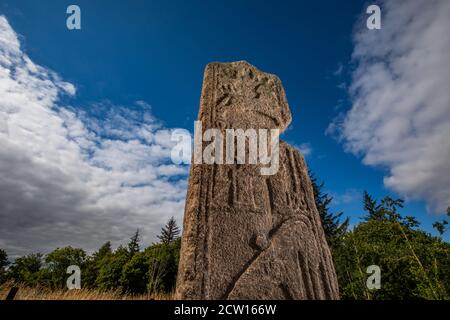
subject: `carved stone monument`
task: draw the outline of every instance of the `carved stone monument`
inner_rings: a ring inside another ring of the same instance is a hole
[[[332,258],[315,204],[312,187],[304,158],[296,149],[281,141],[279,145],[279,169],[274,175],[260,175],[261,164],[192,164],[185,209],[180,261],[177,280],[176,299],[339,299],[338,286]],[[227,129],[286,129],[291,121],[291,115],[282,84],[278,77],[260,71],[245,61],[228,63],[209,63],[205,69],[199,116],[203,129],[217,128],[223,131]]]

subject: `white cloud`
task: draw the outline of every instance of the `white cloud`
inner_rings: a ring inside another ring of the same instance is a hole
[[[311,155],[312,151],[312,148],[310,143],[303,143],[298,146],[294,144],[293,145],[294,147],[300,151],[303,155],[303,156],[307,157],[307,156]]]
[[[363,197],[363,195],[361,191],[356,189],[348,189],[341,193],[331,193],[332,199],[333,197],[333,202],[331,202],[335,205],[339,205],[348,204],[356,202],[361,202]]]
[[[450,39],[448,35],[450,28],[450,1],[430,0],[419,0],[401,1],[387,0],[382,2],[382,30],[367,30],[364,19],[360,21],[354,36],[354,49],[352,59],[356,65],[349,90],[353,105],[350,110],[336,119],[326,131],[337,133],[344,143],[346,150],[363,157],[363,162],[368,165],[385,167],[389,170],[384,182],[387,187],[407,197],[426,199],[430,212],[443,213],[450,202],[450,53]]]
[[[334,76],[338,76],[342,75],[344,68],[344,67],[342,63],[339,63],[336,69],[333,73]]]
[[[75,95],[75,86],[62,80],[56,73],[36,64],[22,51],[18,38],[5,17],[0,16],[0,118],[3,122],[0,132],[0,245],[12,255],[28,253],[32,251],[47,252],[59,246],[72,245],[91,250],[98,248],[104,241],[111,240],[115,245],[125,240],[139,227],[147,244],[154,240],[161,227],[171,215],[181,222],[184,206],[187,168],[173,165],[170,161],[170,151],[173,144],[170,140],[171,129],[167,129],[152,115],[150,105],[142,101],[137,102],[135,108],[128,108],[105,102],[90,106],[88,113],[75,108],[60,105],[58,98],[62,95]]]

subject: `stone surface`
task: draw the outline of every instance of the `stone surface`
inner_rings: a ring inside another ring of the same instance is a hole
[[[259,165],[241,164],[220,165],[193,164],[191,168],[183,227],[182,244],[176,291],[176,298],[181,299],[339,299],[337,280],[331,256],[315,205],[312,187],[304,158],[298,151],[284,142],[280,142],[280,166],[276,175],[264,176],[260,174]],[[261,128],[285,130],[291,121],[291,114],[281,82],[276,76],[262,72],[244,61],[229,63],[209,63],[205,71],[199,116],[203,129],[214,128],[226,129],[231,128]]]

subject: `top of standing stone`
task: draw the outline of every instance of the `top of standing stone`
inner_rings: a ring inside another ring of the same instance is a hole
[[[280,79],[275,75],[263,72],[258,69],[254,66],[245,61],[239,61],[224,63],[215,62],[209,63],[206,67],[202,95],[208,103],[201,106],[200,115],[200,119],[213,113],[215,122],[227,128],[280,129],[281,132],[285,130],[292,120],[290,111],[286,96]]]

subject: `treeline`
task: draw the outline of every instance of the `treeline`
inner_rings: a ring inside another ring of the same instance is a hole
[[[140,249],[140,236],[138,231],[132,236],[126,246],[120,246],[113,251],[110,242],[106,242],[93,255],[88,255],[83,249],[70,247],[59,248],[46,255],[35,253],[17,258],[12,264],[8,261],[6,252],[0,248],[0,284],[7,281],[12,281],[30,286],[39,286],[54,289],[61,289],[66,287],[66,281],[69,276],[66,272],[68,266],[73,265],[79,266],[81,270],[81,284],[83,288],[97,289],[103,291],[112,290],[130,294],[153,293],[170,293],[174,289],[179,257],[180,245],[179,228],[172,217],[158,236],[159,242],[151,245],[143,250]]]
[[[350,230],[348,218],[341,222],[342,213],[331,213],[328,207],[333,198],[322,191],[324,184],[320,183],[312,176],[313,185],[317,207],[320,213],[325,233],[332,252],[339,284],[341,299],[372,299],[376,300],[393,299],[450,299],[450,244],[442,241],[441,237],[447,229],[448,221],[444,220],[432,224],[440,236],[436,237],[419,229],[420,224],[414,217],[401,215],[399,211],[403,206],[403,200],[385,197],[378,202],[365,191],[363,198],[364,219]],[[367,268],[372,265],[379,266],[381,273],[381,289],[368,289],[367,280],[370,275],[366,273]],[[450,217],[450,207],[446,213]]]
[[[450,299],[450,244],[440,239],[448,227],[448,220],[443,220],[432,225],[441,236],[434,236],[420,229],[420,224],[414,217],[400,214],[400,210],[403,206],[403,200],[386,197],[378,201],[365,192],[363,197],[362,207],[365,213],[363,220],[350,229],[348,219],[342,219],[342,213],[334,213],[330,211],[331,197],[323,191],[324,183],[318,183],[315,177],[311,174],[316,203],[335,264],[342,299]],[[9,280],[23,283],[30,286],[43,286],[51,288],[65,288],[67,276],[66,270],[69,265],[78,265],[81,269],[81,284],[83,288],[91,288],[101,290],[117,290],[123,293],[135,294],[144,293],[169,293],[174,291],[178,266],[180,247],[179,229],[173,217],[162,229],[158,237],[160,241],[142,250],[140,248],[140,236],[138,230],[126,245],[113,250],[109,241],[90,256],[83,249],[69,247],[59,248],[46,255],[32,254],[18,258],[13,263],[9,262],[5,251],[0,249],[0,283]],[[372,265],[379,266],[381,273],[381,289],[369,289],[366,284],[368,279],[367,268]],[[447,213],[450,217],[450,207]]]

